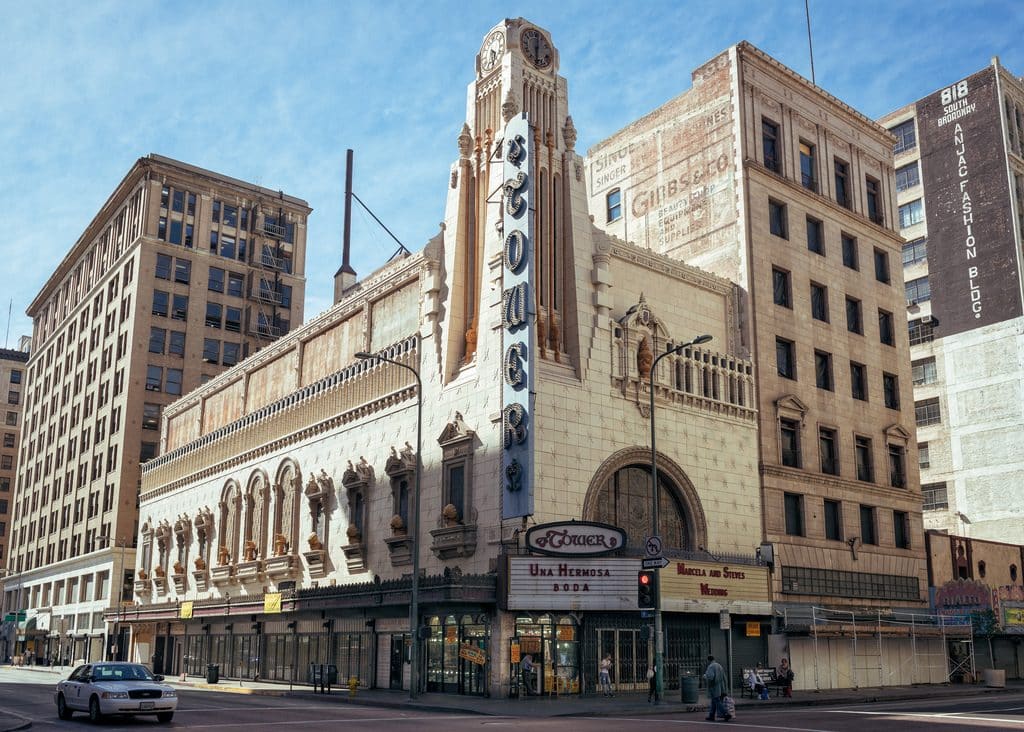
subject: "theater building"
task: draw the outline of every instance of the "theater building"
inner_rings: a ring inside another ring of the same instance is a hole
[[[444,225],[419,252],[397,259],[361,280],[339,271],[334,307],[188,394],[163,412],[161,454],[143,467],[134,607],[129,614],[135,658],[159,658],[161,672],[201,674],[216,663],[222,676],[308,683],[310,664],[328,663],[366,687],[409,688],[411,643],[418,643],[420,691],[506,695],[518,681],[521,654],[531,652],[539,669],[530,681],[537,693],[582,693],[594,690],[598,658],[610,651],[620,685],[646,685],[650,621],[637,610],[636,579],[658,505],[666,637],[666,677],[673,686],[682,670],[698,671],[707,653],[762,659],[770,623],[769,574],[754,554],[762,536],[755,370],[741,332],[743,297],[731,281],[594,228],[587,210],[586,179],[556,48],[548,32],[523,19],[504,20],[486,34],[471,74],[465,123],[454,126]],[[409,620],[414,556],[420,568],[414,629]],[[651,421],[656,425],[658,492],[651,488]],[[710,343],[684,345],[706,333]]]

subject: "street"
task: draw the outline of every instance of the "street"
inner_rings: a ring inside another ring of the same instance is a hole
[[[489,716],[458,712],[436,712],[350,705],[331,698],[318,699],[264,696],[181,689],[179,709],[171,725],[158,725],[152,718],[109,719],[102,725],[108,729],[183,728],[217,730],[268,730],[294,726],[309,730],[332,730],[342,727],[364,730],[440,730],[451,731],[510,728],[537,730],[564,730],[568,721],[576,732],[643,727],[652,730],[687,729],[714,729],[724,724],[706,722],[702,712],[639,715],[635,713],[614,714],[614,710],[604,706],[599,716],[547,717]],[[941,698],[879,703],[777,707],[760,709],[755,706],[741,707],[729,727],[741,729],[792,730],[799,732],[862,732],[866,730],[898,730],[906,732],[940,729],[1024,729],[1024,693],[1007,693],[980,697]],[[31,722],[32,729],[95,729],[83,714],[66,723],[58,720],[52,696],[53,684],[16,681],[0,684],[0,711],[8,721]]]

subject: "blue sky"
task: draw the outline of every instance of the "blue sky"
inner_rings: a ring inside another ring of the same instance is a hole
[[[415,252],[438,230],[475,57],[485,33],[503,17],[521,15],[551,31],[568,84],[580,152],[688,88],[691,70],[738,40],[747,40],[810,78],[803,0],[752,0],[611,2],[570,0],[520,3],[363,0],[328,2],[71,2],[0,0],[5,22],[0,62],[0,199],[5,210],[3,311],[13,299],[9,345],[32,330],[24,310],[137,157],[155,152],[307,199],[313,209],[308,236],[306,320],[329,307],[340,255],[345,148],[355,149],[355,193]],[[838,2],[810,0],[817,84],[870,117],[877,117],[986,66],[995,54],[1012,72],[1024,75],[1024,1],[959,0]],[[383,263],[397,246],[355,207],[352,264],[362,277]]]

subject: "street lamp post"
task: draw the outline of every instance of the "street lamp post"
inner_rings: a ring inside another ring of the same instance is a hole
[[[659,490],[657,472],[657,464],[655,418],[654,380],[657,366],[661,359],[671,354],[678,354],[688,347],[709,342],[713,337],[709,335],[700,335],[689,342],[669,348],[654,359],[650,369],[649,382],[651,437],[652,522],[652,536],[657,536],[659,532]],[[660,703],[663,697],[664,685],[663,654],[663,624],[662,619],[660,581],[655,584],[655,625],[654,629],[655,657],[656,703]]]
[[[412,515],[412,566],[411,595],[409,619],[411,640],[410,659],[410,699],[416,699],[418,694],[419,672],[419,619],[418,615],[419,573],[419,563],[420,481],[422,468],[421,451],[422,411],[423,403],[422,382],[419,372],[411,366],[380,355],[367,352],[359,352],[354,355],[360,359],[386,362],[404,369],[412,373],[416,380],[417,388],[417,410],[416,455],[414,489],[410,507]]]

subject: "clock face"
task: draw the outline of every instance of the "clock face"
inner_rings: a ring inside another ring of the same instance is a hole
[[[495,30],[486,38],[481,51],[481,67],[483,71],[490,71],[498,65],[505,50],[505,40],[504,33],[499,30]]]
[[[530,28],[521,33],[521,48],[528,61],[538,68],[542,69],[550,66],[552,61],[552,50],[550,45],[542,33],[535,28]]]

